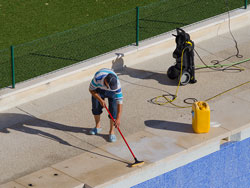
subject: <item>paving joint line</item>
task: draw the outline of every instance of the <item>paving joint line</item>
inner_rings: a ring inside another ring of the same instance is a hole
[[[74,177],[58,169],[51,166],[49,167],[57,171],[58,171],[63,174],[70,177],[75,180],[80,182],[81,183],[85,184],[85,183],[81,181],[81,180]]]

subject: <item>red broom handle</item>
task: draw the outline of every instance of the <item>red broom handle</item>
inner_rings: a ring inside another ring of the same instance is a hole
[[[117,128],[119,132],[126,144],[132,155],[133,155],[134,159],[136,159],[135,155],[134,154],[128,144],[125,138],[121,132],[119,128],[120,127],[115,127]],[[110,116],[114,123],[115,123],[115,121],[111,114],[106,105],[105,106],[105,107]]]

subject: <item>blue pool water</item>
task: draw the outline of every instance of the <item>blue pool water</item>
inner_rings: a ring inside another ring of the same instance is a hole
[[[132,187],[133,188],[250,188],[250,138],[249,138],[239,142],[228,142],[222,145],[219,151],[213,153],[188,164],[161,175],[147,181],[141,183]]]

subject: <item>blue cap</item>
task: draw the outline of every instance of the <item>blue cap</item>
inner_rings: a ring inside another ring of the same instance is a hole
[[[105,78],[111,90],[116,90],[118,87],[117,81],[117,77],[113,74],[111,74],[111,73],[107,75],[106,78]]]

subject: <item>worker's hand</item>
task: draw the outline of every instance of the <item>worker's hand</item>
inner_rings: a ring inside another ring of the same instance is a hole
[[[115,121],[114,125],[116,128],[120,126],[120,118],[117,118]]]
[[[104,100],[100,98],[99,103],[100,101],[101,106],[105,108],[106,105],[105,100]]]

